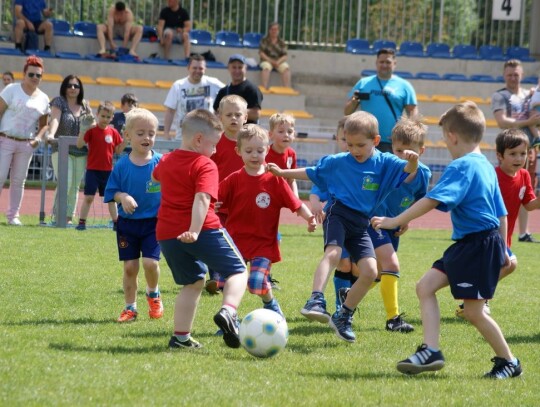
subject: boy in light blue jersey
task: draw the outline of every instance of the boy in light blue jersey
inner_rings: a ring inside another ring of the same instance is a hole
[[[160,185],[152,181],[151,176],[162,155],[153,151],[158,124],[158,120],[152,113],[145,109],[133,108],[126,116],[124,135],[130,142],[132,149],[130,153],[120,158],[110,176],[105,191],[104,202],[116,202],[118,206],[117,241],[120,261],[124,262],[123,286],[126,305],[117,322],[132,322],[138,317],[136,300],[138,283],[139,259],[142,253],[142,262],[147,283],[146,294],[150,318],[161,318],[163,314],[163,307],[158,286],[159,274],[160,247],[156,237],[157,213],[160,205],[161,195]]]
[[[507,213],[499,187],[494,167],[481,152],[479,146],[485,130],[485,117],[475,103],[469,101],[457,105],[446,112],[440,119],[444,140],[453,159],[444,172],[435,187],[413,206],[395,218],[374,217],[371,222],[375,229],[393,229],[423,215],[436,208],[442,211],[450,211],[453,228],[452,239],[456,241],[444,253],[442,258],[437,260],[417,284],[417,294],[419,298],[424,332],[424,342],[411,357],[397,363],[397,368],[401,373],[411,374],[439,370],[444,367],[444,358],[439,348],[440,326],[440,314],[436,292],[449,285],[454,298],[464,300],[464,317],[474,325],[493,349],[496,355],[492,360],[494,367],[483,377],[501,379],[520,376],[522,372],[519,360],[514,357],[499,327],[492,317],[484,312],[484,301],[493,297],[499,277],[501,267],[510,262],[506,253]]]
[[[331,198],[323,224],[325,252],[315,272],[312,294],[301,312],[306,318],[323,323],[329,323],[339,338],[349,342],[355,342],[355,335],[352,329],[352,317],[356,307],[366,294],[377,275],[377,267],[373,246],[367,231],[369,220],[375,210],[388,194],[416,171],[418,162],[418,154],[412,151],[405,151],[406,161],[388,153],[381,153],[375,148],[380,140],[377,119],[369,113],[360,111],[349,116],[345,123],[345,135],[349,152],[328,156],[321,159],[315,167],[287,170],[283,170],[272,164],[268,164],[268,168],[274,175],[312,181],[322,190],[327,190]],[[338,264],[344,246],[347,250],[353,262],[357,264],[360,271],[357,281],[353,284],[341,309],[332,316],[326,311],[326,302],[323,294],[330,273]]]

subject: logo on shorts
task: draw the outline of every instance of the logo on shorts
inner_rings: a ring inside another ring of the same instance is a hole
[[[266,192],[262,192],[258,194],[256,198],[256,205],[260,208],[264,209],[268,207],[269,207],[271,199],[270,200],[270,195]]]
[[[123,237],[121,237],[118,244],[120,249],[126,249],[128,246],[129,245],[127,240]]]
[[[105,142],[109,144],[110,144],[113,142],[113,138],[112,135],[107,134],[105,137]]]
[[[362,186],[362,190],[377,191],[379,188],[379,184],[375,182],[374,181],[373,177],[372,177],[368,175],[367,176],[363,178]]]
[[[468,282],[465,282],[457,284],[457,286],[464,288],[468,288],[473,287],[473,284],[467,283]]]

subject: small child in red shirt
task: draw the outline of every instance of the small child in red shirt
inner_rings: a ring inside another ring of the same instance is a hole
[[[290,146],[295,138],[295,120],[293,116],[281,113],[276,113],[269,118],[269,136],[272,143],[266,159],[266,163],[275,163],[280,169],[297,169],[297,158],[295,150]],[[295,195],[298,197],[298,189],[296,180],[287,180]]]
[[[84,133],[80,133],[77,140],[77,147],[81,148],[86,144],[89,150],[86,169],[84,193],[84,200],[80,208],[79,223],[76,230],[86,230],[86,220],[96,192],[99,191],[99,195],[103,198],[106,185],[113,168],[113,155],[121,153],[125,147],[125,143],[121,136],[113,127],[109,126],[112,120],[115,108],[111,101],[101,102],[98,108],[97,115],[97,125],[91,128]],[[110,215],[113,222],[116,223],[118,215],[115,202],[109,202],[108,205]]]

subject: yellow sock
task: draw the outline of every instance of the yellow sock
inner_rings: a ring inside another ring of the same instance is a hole
[[[398,280],[399,276],[396,274],[387,274],[383,272],[381,276],[381,286],[380,288],[384,306],[387,314],[387,320],[393,318],[399,314],[398,297]]]

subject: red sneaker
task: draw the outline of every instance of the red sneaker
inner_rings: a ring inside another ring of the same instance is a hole
[[[155,298],[151,298],[148,294],[146,294],[146,298],[149,306],[149,314],[150,318],[154,319],[158,319],[162,317],[163,315],[163,305],[160,296]]]
[[[137,311],[132,310],[128,309],[124,309],[121,314],[117,320],[117,322],[121,323],[128,322],[132,322],[136,320],[138,314]]]

